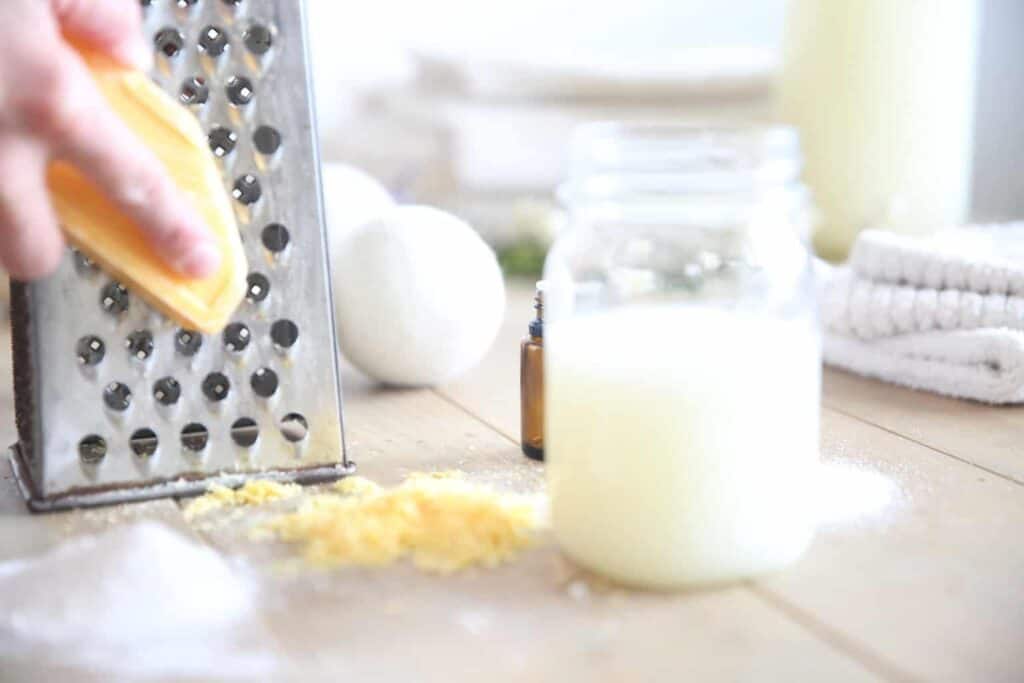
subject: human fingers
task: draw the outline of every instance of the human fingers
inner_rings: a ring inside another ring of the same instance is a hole
[[[102,51],[125,64],[147,71],[152,63],[152,50],[141,35],[141,9],[138,0],[50,0],[54,15],[62,32],[66,35]]]
[[[188,199],[173,183],[162,163],[136,136],[110,108],[81,60],[68,49],[55,57],[55,83],[46,97],[50,103],[41,107],[40,134],[50,142],[55,157],[69,162],[97,183],[104,193],[142,228],[158,253],[175,269],[188,276],[201,277],[212,274],[219,265],[220,255],[212,236]]]
[[[46,185],[47,158],[43,148],[25,141],[0,138],[0,262],[12,278],[27,281],[48,275],[55,270],[62,257],[64,242]]]

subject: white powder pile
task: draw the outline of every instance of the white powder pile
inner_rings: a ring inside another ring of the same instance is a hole
[[[892,479],[873,469],[849,463],[829,463],[820,465],[815,490],[815,500],[821,526],[838,526],[883,521],[885,516],[901,499],[901,491]]]
[[[44,661],[52,665],[140,677],[185,676],[249,677],[266,674],[274,664],[259,645],[265,637],[256,613],[256,582],[213,551],[156,522],[142,522],[66,543],[37,558],[0,564],[0,658]]]

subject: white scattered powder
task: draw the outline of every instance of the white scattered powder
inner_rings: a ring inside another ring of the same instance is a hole
[[[847,463],[829,463],[820,465],[815,490],[815,502],[818,510],[820,525],[827,526],[862,523],[881,520],[901,499],[901,491],[892,479],[877,471],[864,466]]]
[[[587,600],[590,596],[590,588],[586,581],[580,580],[575,580],[567,586],[567,593],[571,599],[577,602],[581,602]]]
[[[202,676],[224,678],[266,675],[274,663],[260,643],[266,637],[256,614],[257,594],[255,581],[211,549],[192,541],[162,524],[147,521],[113,529],[101,535],[77,538],[37,558],[0,564],[0,658],[35,659],[63,667],[137,677]]]
[[[473,611],[461,611],[456,616],[457,623],[466,631],[470,634],[478,637],[483,635],[494,621],[493,615],[484,611],[475,610]]]

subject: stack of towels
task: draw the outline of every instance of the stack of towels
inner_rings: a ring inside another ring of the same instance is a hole
[[[822,312],[825,329],[825,362],[854,372],[910,387],[995,404],[1024,403],[1024,223],[949,229],[928,237],[914,237],[869,230],[859,237],[846,264],[838,268],[822,264]]]

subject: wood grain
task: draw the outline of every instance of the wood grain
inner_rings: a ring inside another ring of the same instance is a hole
[[[824,528],[808,556],[792,570],[764,583],[764,590],[827,625],[874,655],[923,680],[1019,680],[1022,664],[1020,645],[1024,640],[1024,545],[1017,539],[1024,524],[1024,489],[1016,484],[826,408],[823,414],[823,460],[845,464],[886,476],[896,485],[896,495],[883,515],[867,521],[853,521]]]
[[[824,403],[829,407],[930,447],[947,455],[978,466],[1024,484],[1024,406],[997,407],[915,391],[871,380],[830,368],[824,375]]]

